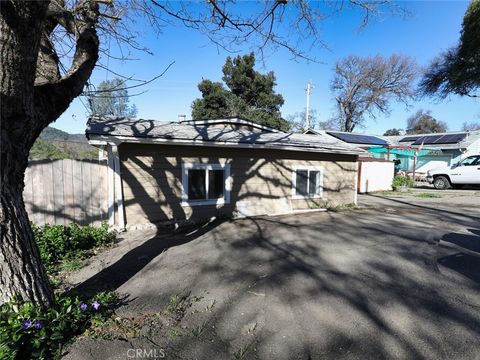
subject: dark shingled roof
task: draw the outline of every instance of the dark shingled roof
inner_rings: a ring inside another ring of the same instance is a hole
[[[208,126],[203,123],[199,125],[174,122],[140,119],[104,117],[102,118],[91,118],[88,123],[86,134],[89,140],[107,140],[120,137],[123,142],[138,142],[144,139],[150,139],[167,140],[171,142],[178,140],[179,144],[191,142],[207,144],[211,143],[217,146],[233,146],[237,144],[255,147],[255,145],[265,148],[283,148],[287,150],[308,151],[331,153],[359,154],[364,152],[327,134],[315,135],[296,134],[283,132],[253,131],[239,128]]]

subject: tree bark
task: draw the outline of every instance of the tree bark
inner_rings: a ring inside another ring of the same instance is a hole
[[[0,225],[0,304],[16,296],[21,300],[30,301],[45,306],[51,304],[52,294],[46,273],[41,263],[23,202],[24,173],[28,163],[28,152],[39,129],[35,124],[39,121],[34,106],[34,87],[37,58],[43,24],[48,2],[27,2],[23,3],[2,2],[0,9],[0,43],[1,137],[0,150],[1,154]]]
[[[66,10],[63,1],[12,1],[2,1],[0,8],[0,130],[1,137],[0,146],[0,282],[0,304],[10,300],[14,295],[23,301],[29,301],[42,306],[49,306],[53,298],[47,275],[41,263],[38,249],[34,241],[32,232],[23,201],[24,175],[28,162],[28,155],[31,147],[43,129],[60,116],[68,107],[72,100],[80,94],[89,78],[98,58],[98,39],[95,28],[98,17],[98,3],[89,1],[81,1],[77,3],[76,16]],[[62,26],[76,37],[76,49],[71,68],[62,79],[58,71],[58,60],[53,47],[48,45],[53,28],[58,25]]]
[[[15,185],[2,180],[2,189],[0,197],[0,227],[1,231],[0,256],[0,303],[10,300],[14,295],[25,301],[30,301],[45,306],[50,305],[52,298],[52,293],[46,273],[40,261],[39,253],[33,238],[32,233],[22,198],[23,180],[17,178]]]

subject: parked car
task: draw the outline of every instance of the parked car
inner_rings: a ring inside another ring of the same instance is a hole
[[[443,190],[451,187],[456,188],[465,185],[480,185],[480,155],[476,155],[467,157],[461,161],[451,166],[447,167],[429,170],[427,173],[427,179],[429,183],[433,184],[435,188]]]

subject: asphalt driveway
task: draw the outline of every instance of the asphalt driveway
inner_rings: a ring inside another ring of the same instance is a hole
[[[149,319],[165,309],[174,294],[182,294],[190,305],[177,325],[165,320],[153,324],[145,320],[148,336],[127,336],[113,340],[82,338],[71,347],[66,359],[116,359],[164,357],[172,359],[480,359],[480,193],[475,191],[444,193],[441,198],[418,198],[415,194],[391,197],[360,196],[360,209],[335,212],[319,212],[271,218],[242,219],[211,224],[199,229],[187,229],[174,235],[155,229],[129,231],[117,247],[98,257],[92,264],[69,279],[79,292],[114,289],[128,295],[128,304],[118,310],[119,317]],[[142,353],[134,353],[128,349],[148,350]],[[147,351],[162,348],[162,352]]]

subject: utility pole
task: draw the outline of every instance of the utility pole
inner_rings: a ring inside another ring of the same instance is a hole
[[[307,83],[306,94],[306,104],[305,121],[305,125],[306,129],[309,129],[310,127],[310,117],[309,113],[310,109],[310,98],[312,86],[311,82],[310,81]]]

